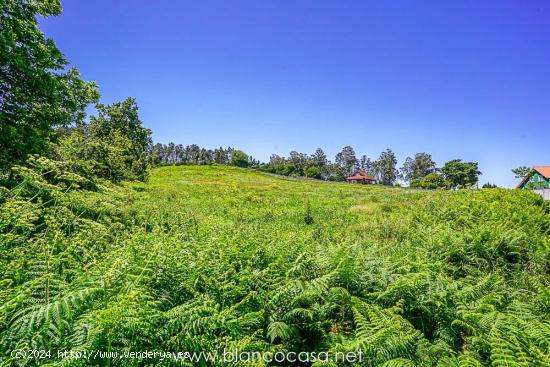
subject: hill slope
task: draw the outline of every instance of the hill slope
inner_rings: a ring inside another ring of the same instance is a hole
[[[49,266],[38,275],[9,272],[16,264],[22,273],[30,269],[18,254],[2,262],[2,282],[8,286],[1,294],[2,347],[7,351],[2,360],[8,364],[10,350],[32,346],[36,348],[115,351],[140,350],[207,352],[228,350],[253,351],[337,352],[362,350],[362,366],[547,366],[550,335],[548,257],[550,241],[550,205],[532,193],[497,189],[453,192],[425,192],[335,183],[287,180],[237,168],[208,166],[156,168],[148,184],[130,184],[107,212],[112,218],[96,214],[90,229],[66,231],[69,225],[61,222],[58,237],[37,241],[37,230],[25,235],[34,248],[48,248],[43,259]],[[60,285],[46,298],[43,283]],[[105,204],[81,204],[87,213]],[[93,195],[113,199],[111,188]],[[136,360],[112,360],[113,365],[140,363]],[[6,211],[11,199],[3,201],[2,213]],[[165,366],[167,361],[147,360]],[[61,361],[53,355],[50,362]],[[75,209],[69,203],[61,207]]]

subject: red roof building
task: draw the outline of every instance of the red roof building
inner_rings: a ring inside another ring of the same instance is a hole
[[[350,176],[345,179],[349,183],[374,184],[375,182],[375,178],[367,173],[363,171],[357,170]]]

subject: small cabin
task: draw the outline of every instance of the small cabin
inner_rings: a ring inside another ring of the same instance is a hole
[[[550,166],[534,166],[531,170],[522,180],[516,187],[518,189],[541,190],[550,188]]]
[[[375,182],[375,178],[367,173],[363,171],[359,170],[357,170],[350,176],[345,179],[349,183],[372,184],[376,183]]]

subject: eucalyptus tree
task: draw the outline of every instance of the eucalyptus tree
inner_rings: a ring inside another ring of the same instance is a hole
[[[342,175],[351,175],[358,167],[358,161],[356,157],[354,149],[350,146],[345,146],[335,157],[335,164],[340,168]]]
[[[373,172],[374,167],[374,163],[370,158],[365,155],[363,155],[360,160],[359,164],[359,168],[363,171],[364,171],[370,174]]]
[[[402,178],[410,183],[413,181],[421,179],[430,173],[435,172],[436,170],[436,164],[433,160],[431,155],[427,153],[417,153],[412,157],[407,157],[400,171],[400,174]]]
[[[374,170],[376,175],[379,182],[385,185],[393,185],[398,177],[398,171],[396,168],[397,163],[397,159],[395,155],[391,149],[387,149],[381,153],[378,159],[374,164]]]
[[[321,148],[317,148],[315,152],[310,156],[310,161],[311,165],[316,167],[320,169],[324,167],[328,164],[327,156]]]

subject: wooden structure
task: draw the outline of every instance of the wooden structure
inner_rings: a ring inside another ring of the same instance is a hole
[[[357,170],[350,176],[345,179],[349,183],[372,184],[374,184],[376,181],[374,177],[363,171],[359,170]]]
[[[518,189],[527,189],[531,190],[540,189],[550,189],[550,166],[534,166],[531,170],[522,180],[516,187]]]

